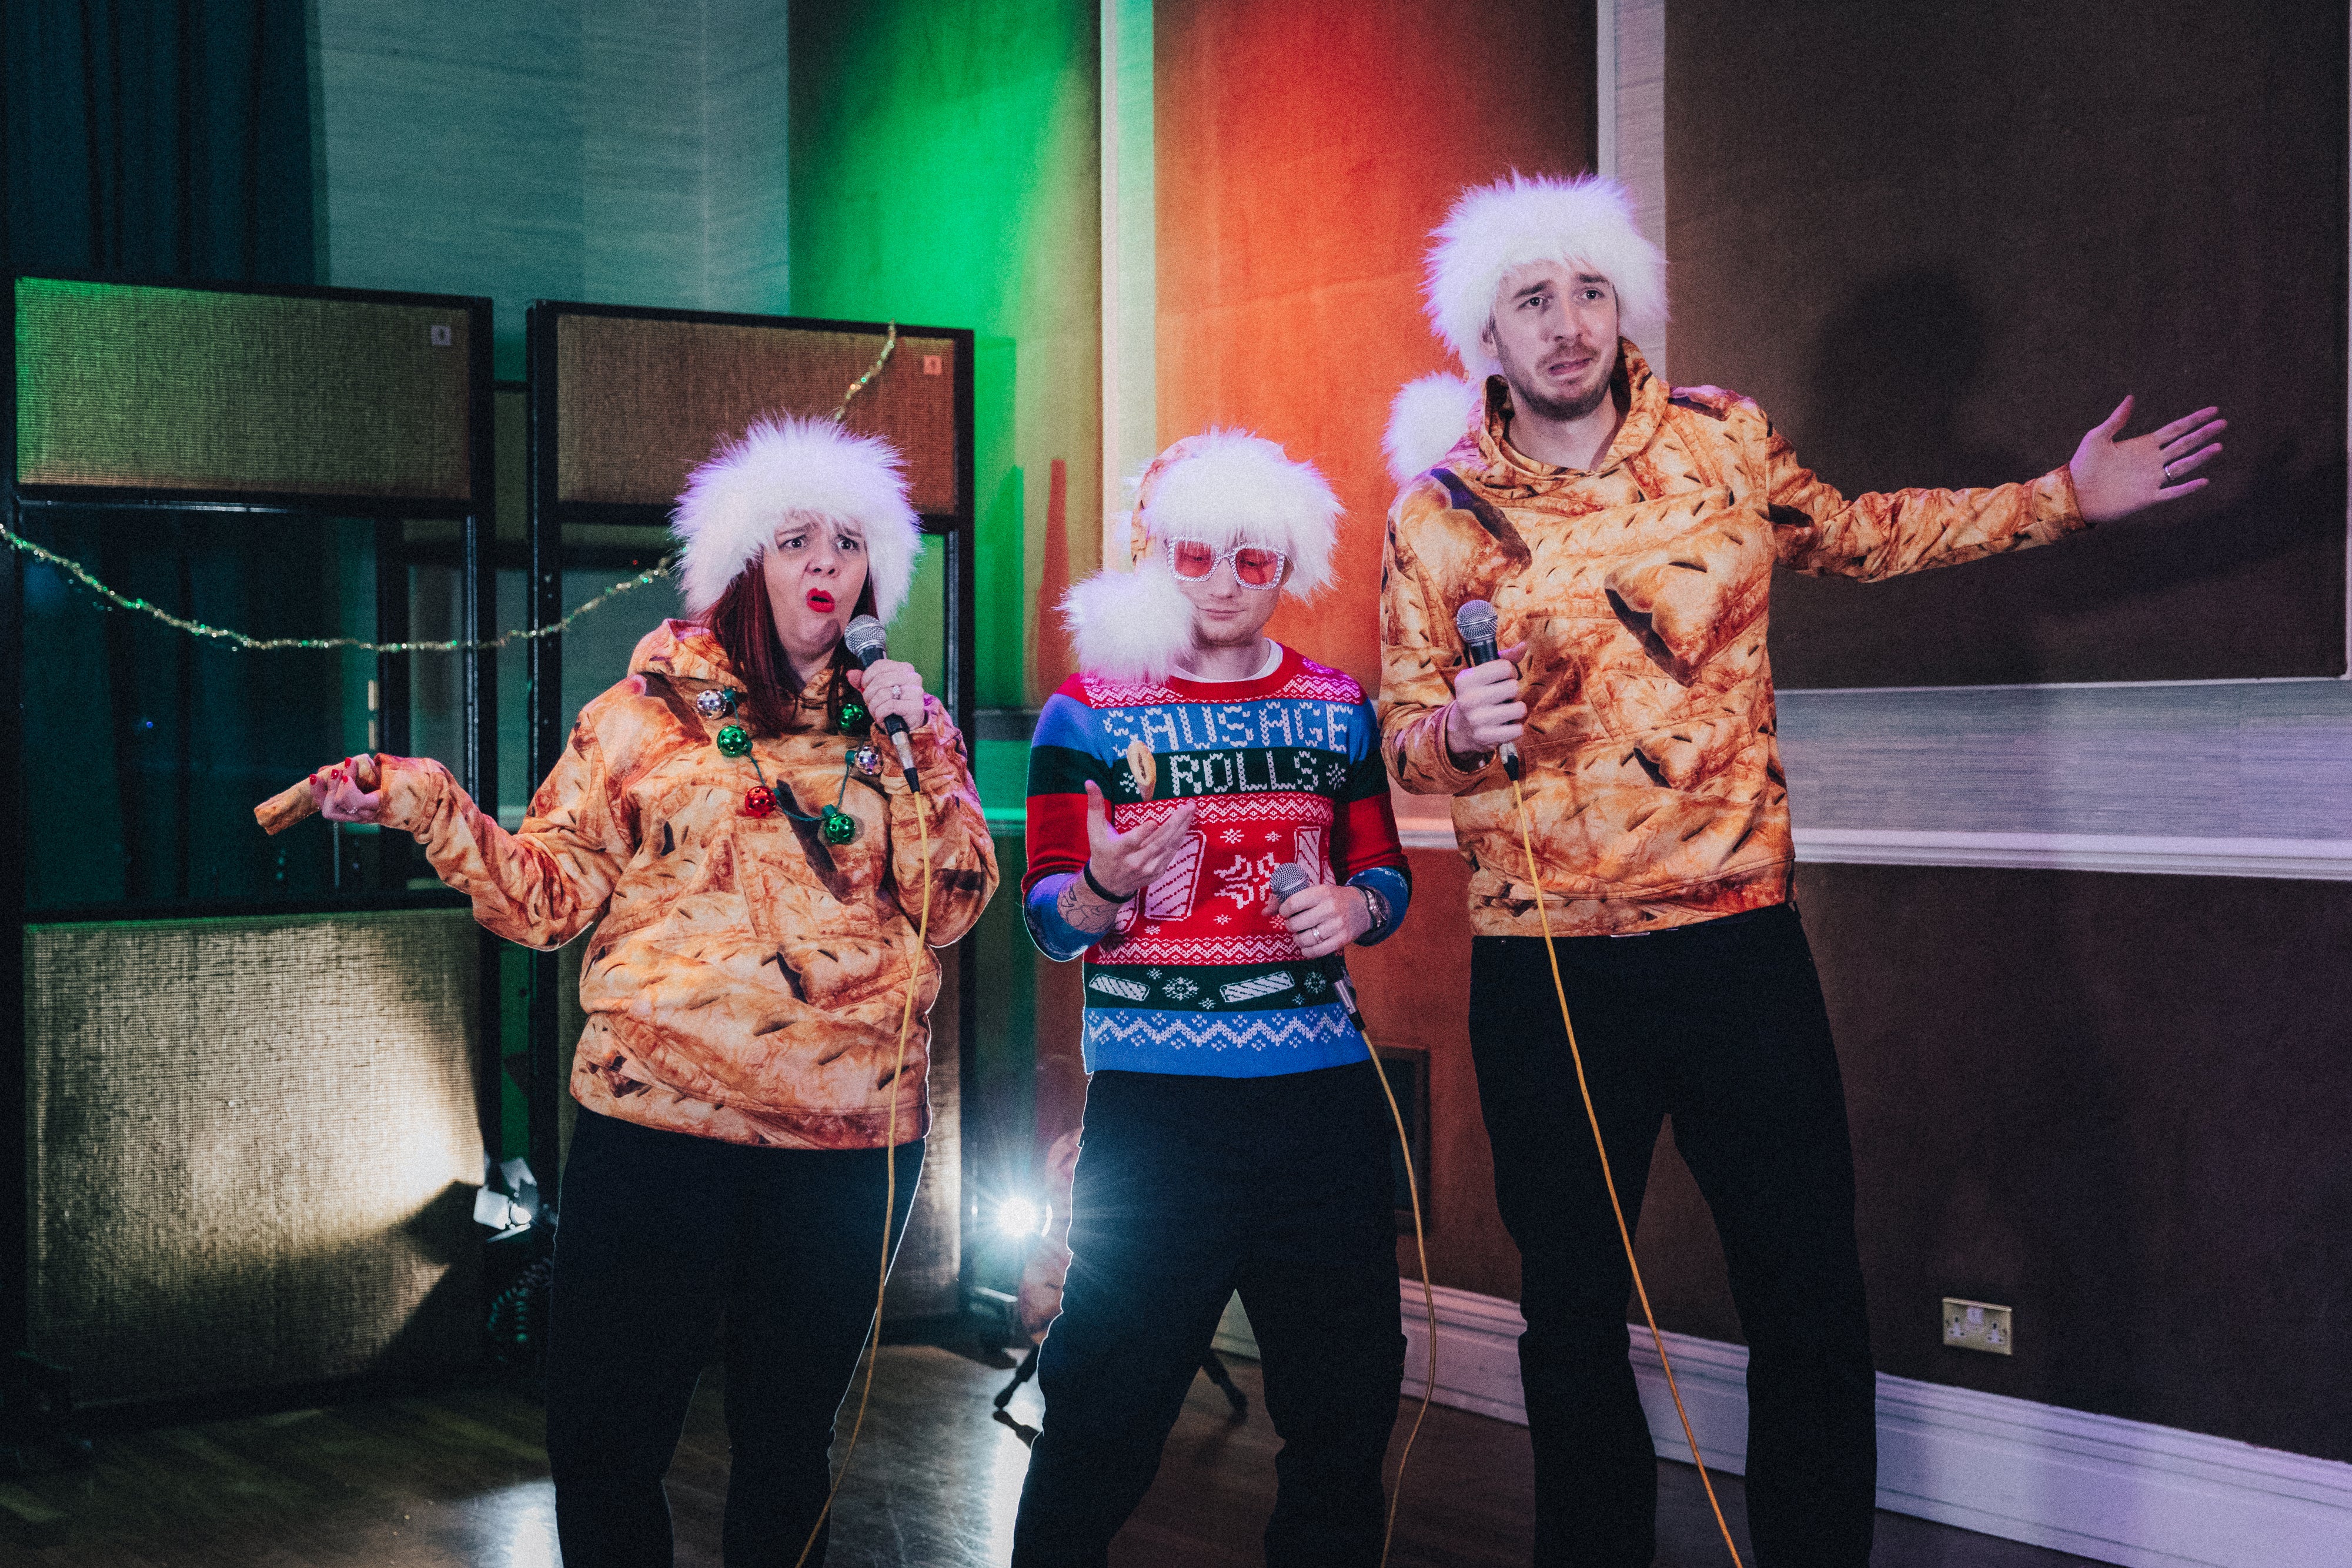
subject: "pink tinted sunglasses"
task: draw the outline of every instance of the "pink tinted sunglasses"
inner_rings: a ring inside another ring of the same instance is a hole
[[[1267,591],[1280,587],[1287,557],[1282,552],[1253,545],[1241,545],[1221,551],[1202,540],[1172,538],[1167,540],[1171,567],[1179,580],[1201,581],[1212,577],[1220,562],[1230,562],[1236,580],[1243,588]]]

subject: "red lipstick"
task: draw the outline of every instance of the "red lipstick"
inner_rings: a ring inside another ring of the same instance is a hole
[[[822,590],[810,590],[806,596],[806,602],[812,610],[821,614],[830,614],[835,607],[834,598],[828,591]]]

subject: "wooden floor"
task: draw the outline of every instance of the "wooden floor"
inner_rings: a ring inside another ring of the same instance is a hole
[[[558,1561],[538,1408],[516,1391],[490,1386],[99,1438],[93,1466],[0,1481],[0,1564],[82,1568],[545,1568]],[[867,1427],[842,1496],[830,1561],[835,1568],[961,1568],[1004,1564],[1027,1448],[991,1416],[991,1396],[1009,1377],[1009,1358],[925,1345],[894,1345],[882,1352]],[[1255,1365],[1233,1368],[1253,1402],[1247,1420],[1233,1423],[1223,1395],[1198,1380],[1151,1493],[1112,1552],[1116,1568],[1211,1568],[1258,1563],[1257,1538],[1271,1496],[1273,1435],[1262,1413]],[[1392,1563],[1399,1568],[1525,1563],[1530,1466],[1523,1428],[1439,1407],[1432,1411],[1407,1473]],[[681,1568],[716,1567],[727,1455],[715,1373],[699,1390],[669,1481]],[[2052,1568],[2084,1561],[1882,1513],[1875,1562],[1903,1568]],[[1662,1463],[1661,1564],[1708,1568],[1727,1560],[1690,1468]],[[1717,1483],[1746,1551],[1738,1481]],[[1034,1423],[1041,1406],[1033,1386],[1021,1391],[1012,1413]]]

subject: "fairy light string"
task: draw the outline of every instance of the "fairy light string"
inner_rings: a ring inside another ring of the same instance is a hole
[[[121,592],[100,580],[80,562],[24,537],[0,522],[0,536],[10,547],[63,572],[113,607],[147,615],[182,632],[224,643],[233,652],[322,651],[343,650],[388,654],[491,651],[563,633],[573,622],[620,596],[673,573],[677,559],[676,553],[577,606],[554,623],[533,629],[513,629],[484,640],[452,639],[382,642],[352,637],[259,637],[173,612],[147,600]],[[846,388],[832,417],[843,423],[852,402],[876,380],[893,357],[898,340],[895,320],[887,324],[885,342],[872,365]]]
[[[173,613],[144,599],[123,594],[100,580],[82,564],[25,538],[0,524],[0,537],[16,549],[61,570],[116,607],[142,613],[184,632],[221,642],[236,652],[270,652],[287,650],[351,650],[380,653],[446,653],[494,650],[563,632],[574,622],[617,597],[670,573],[676,561],[675,554],[576,607],[559,621],[541,628],[511,630],[487,640],[451,639],[430,641],[378,642],[351,637],[310,638],[290,637],[260,638]]]

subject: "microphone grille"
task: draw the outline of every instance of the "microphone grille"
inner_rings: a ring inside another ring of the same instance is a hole
[[[1474,599],[1464,602],[1456,611],[1454,620],[1457,633],[1466,642],[1480,642],[1494,639],[1498,630],[1498,617],[1491,602],[1482,599]]]
[[[1286,900],[1311,884],[1311,879],[1307,872],[1295,862],[1286,863],[1275,869],[1270,879],[1271,888],[1277,900]]]
[[[844,642],[853,654],[864,661],[881,656],[887,652],[887,632],[881,622],[871,615],[859,615],[851,620],[844,632]]]

